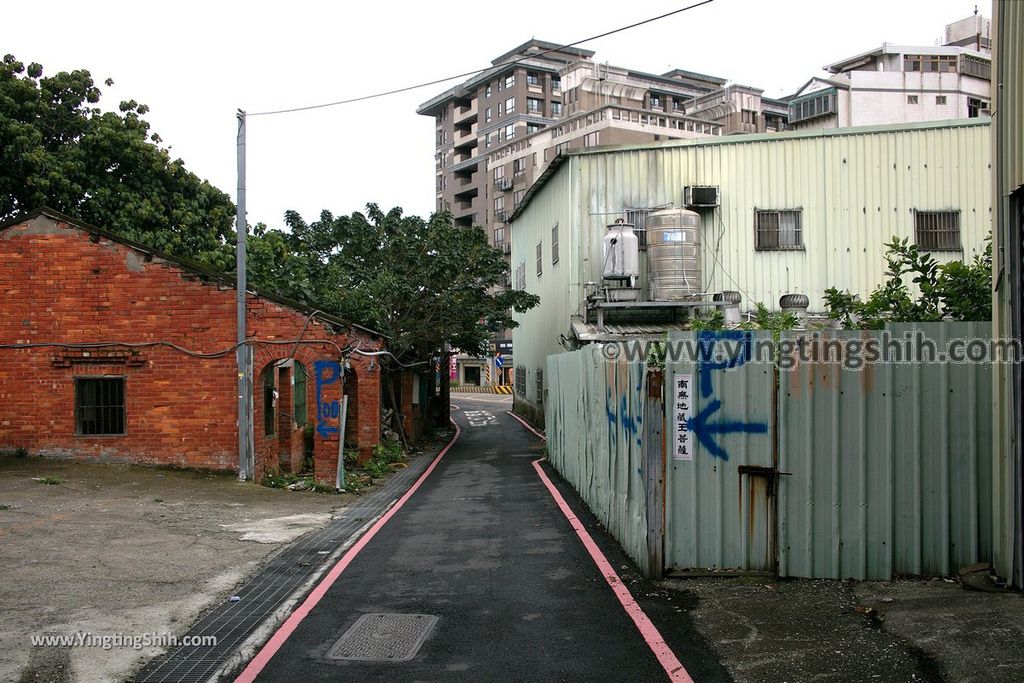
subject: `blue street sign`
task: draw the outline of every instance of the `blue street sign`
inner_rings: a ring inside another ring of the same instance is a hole
[[[503,367],[503,363],[504,363],[503,359],[500,353],[496,353],[494,358],[495,366],[499,368]]]

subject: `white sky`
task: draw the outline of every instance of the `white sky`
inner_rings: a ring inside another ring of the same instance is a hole
[[[113,110],[122,99],[134,99],[151,107],[147,120],[189,169],[235,197],[235,110],[261,111],[331,101],[387,90],[487,66],[492,58],[533,37],[564,44],[685,6],[694,0],[657,0],[640,3],[561,3],[521,0],[515,3],[445,2],[236,2],[179,0],[174,2],[48,1],[6,3],[0,25],[0,52],[43,64],[46,73],[87,68],[104,93],[101,106]],[[716,0],[712,4],[585,45],[599,61],[655,73],[680,68],[716,75],[764,89],[767,96],[789,95],[827,63],[879,46],[883,42],[932,45],[943,35],[945,25],[971,14],[976,4],[990,17],[992,4],[985,0]],[[417,105],[459,81],[394,96],[311,112],[250,119],[248,134],[248,221],[280,227],[284,210],[295,209],[311,220],[324,208],[340,214],[362,209],[368,201],[424,215],[434,210],[433,120],[415,114]],[[101,85],[108,76],[116,82],[110,89]]]

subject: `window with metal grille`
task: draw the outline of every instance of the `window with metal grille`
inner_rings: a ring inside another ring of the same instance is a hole
[[[76,433],[83,436],[122,435],[126,433],[125,385],[125,377],[99,377],[95,378],[75,378],[75,399]]]
[[[836,111],[837,93],[836,89],[832,88],[821,92],[823,94],[817,94],[789,102],[789,120],[794,123],[808,119],[834,114]]]
[[[543,378],[544,372],[540,369],[536,369],[536,400],[538,404],[544,404],[544,385]]]
[[[543,271],[542,242],[538,242],[536,246],[536,272],[537,278],[541,276]]]
[[[559,259],[559,242],[558,225],[557,223],[552,227],[551,236],[551,240],[552,244],[551,248],[552,256],[552,265],[556,264]]]
[[[265,435],[270,436],[276,433],[276,392],[275,379],[276,369],[273,365],[266,367],[262,374],[263,400],[263,410]]]
[[[755,250],[803,250],[802,233],[802,209],[794,210],[755,210]]]
[[[641,248],[645,248],[647,244],[646,233],[646,221],[648,216],[651,212],[650,208],[638,209],[640,208],[631,209],[627,208],[625,211],[626,222],[633,225],[633,230],[638,239],[638,244]]]
[[[307,375],[304,367],[300,362],[295,362],[293,376],[293,418],[297,426],[304,426],[307,422]]]
[[[517,367],[515,370],[515,389],[516,393],[522,396],[526,395],[526,367]]]
[[[940,211],[924,211],[914,210],[915,240],[920,249],[927,251],[961,251],[960,224],[960,210]]]
[[[520,290],[526,290],[526,278],[525,274],[526,262],[524,258],[516,267],[515,280],[515,289]]]

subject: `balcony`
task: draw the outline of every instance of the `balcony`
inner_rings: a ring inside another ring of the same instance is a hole
[[[471,123],[476,121],[478,114],[478,109],[477,100],[475,98],[467,104],[459,105],[454,108],[454,116],[453,120],[456,125],[463,123]]]
[[[499,221],[507,223],[512,213],[506,209],[499,209],[495,211],[495,218]]]
[[[494,184],[495,184],[495,188],[501,191],[507,191],[511,189],[513,185],[513,179],[506,177],[500,177],[495,179]]]
[[[470,202],[475,197],[479,196],[479,189],[475,186],[471,184],[466,184],[466,186],[458,188],[454,194],[454,198],[459,201]]]

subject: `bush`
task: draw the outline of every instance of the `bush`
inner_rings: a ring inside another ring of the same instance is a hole
[[[969,265],[957,260],[940,265],[929,253],[922,253],[916,244],[909,244],[907,239],[894,238],[886,244],[887,280],[876,288],[866,301],[846,290],[830,287],[825,292],[824,302],[831,318],[838,321],[846,329],[880,329],[887,322],[920,322],[937,321],[946,318],[962,321],[991,321],[992,304],[991,283],[991,240],[987,244],[984,254],[975,257]],[[915,300],[904,277],[908,275],[919,290]]]

